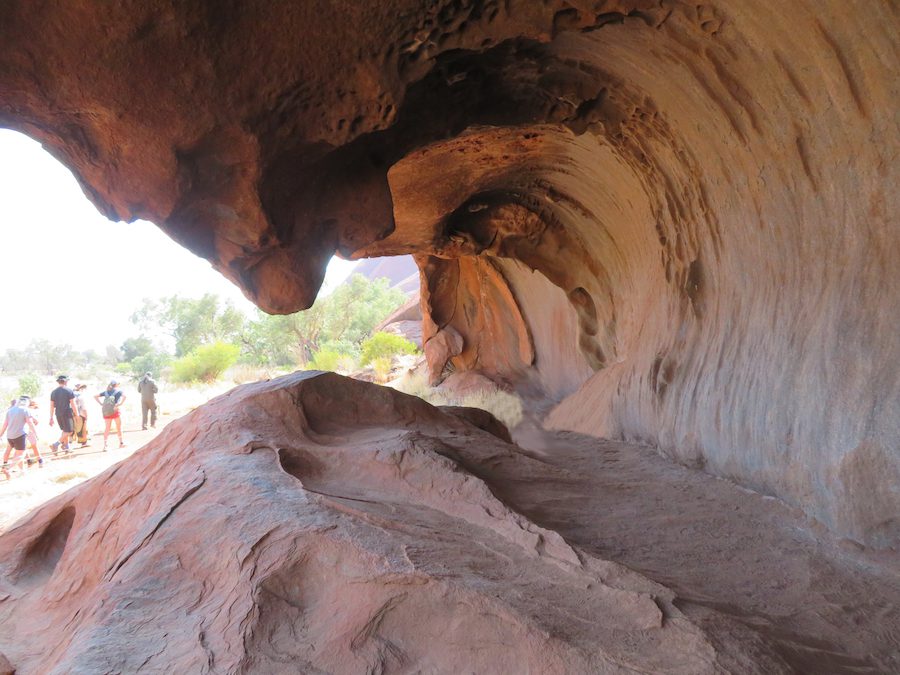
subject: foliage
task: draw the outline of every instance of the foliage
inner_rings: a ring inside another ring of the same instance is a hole
[[[211,383],[218,379],[224,372],[228,368],[237,361],[240,350],[239,346],[219,341],[211,344],[198,346],[189,353],[175,361],[172,365],[172,379],[176,382],[198,382]]]
[[[310,309],[286,316],[269,316],[259,311],[256,319],[246,324],[241,340],[246,361],[262,365],[292,365],[309,362],[320,350],[331,351],[354,357],[359,353],[359,344],[377,325],[405,302],[407,296],[401,291],[389,288],[388,279],[370,280],[363,276],[356,274],[329,295],[319,297]]]
[[[384,332],[379,332],[362,342],[360,362],[363,366],[370,363],[375,359],[386,357],[391,357],[403,354],[412,354],[416,353],[417,349],[416,345],[401,336]]]
[[[292,321],[293,315],[287,316],[279,315],[271,316],[257,310],[256,319],[247,322],[240,337],[241,351],[241,361],[247,364],[266,367],[275,367],[296,366],[300,361],[300,350]]]
[[[316,352],[307,364],[308,368],[313,370],[336,371],[340,360],[342,356],[339,352],[329,349],[323,349]]]
[[[174,339],[176,356],[181,357],[201,346],[218,342],[238,342],[243,330],[246,317],[228,301],[224,302],[216,295],[208,293],[199,298],[184,298],[176,296],[163,297],[158,301],[144,298],[142,307],[132,315],[131,321],[141,329],[142,335],[151,334],[159,329]]]
[[[23,349],[7,349],[0,361],[0,365],[4,371],[12,373],[26,373],[36,371],[48,376],[56,374],[63,370],[84,364],[84,356],[68,345],[53,344],[46,340],[33,340]]]
[[[153,344],[151,340],[142,334],[141,336],[134,338],[134,337],[126,339],[122,344],[120,348],[121,360],[129,362],[153,350]]]
[[[163,350],[155,346],[150,339],[143,335],[136,338],[129,338],[124,341],[120,350],[122,361],[116,365],[117,372],[139,380],[147,371],[158,375],[171,360],[171,356]]]
[[[40,393],[41,385],[40,377],[32,373],[28,373],[19,377],[19,394],[28,396],[34,398]]]
[[[124,376],[138,378],[148,371],[161,375],[173,360],[173,376],[180,381],[213,380],[234,362],[229,357],[237,347],[240,362],[252,368],[277,369],[311,363],[315,368],[351,372],[360,353],[360,344],[379,323],[405,302],[405,293],[389,287],[388,279],[370,280],[361,275],[354,275],[329,295],[319,297],[310,309],[287,316],[271,316],[260,312],[250,319],[230,303],[211,293],[198,298],[165,297],[145,300],[130,318],[140,331],[119,345],[108,345],[97,350],[80,351],[66,344],[53,344],[46,340],[34,340],[24,348],[7,350],[0,355],[0,370],[10,374],[42,378],[63,373],[81,377],[95,377],[112,369]]]

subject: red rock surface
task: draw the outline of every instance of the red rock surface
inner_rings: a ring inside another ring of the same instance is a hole
[[[812,538],[795,511],[712,478],[675,467],[647,451],[576,438],[520,437],[531,457],[501,438],[506,432],[484,411],[442,410],[395,391],[331,374],[305,373],[237,388],[171,425],[133,457],[44,505],[0,537],[0,650],[21,673],[116,672],[325,672],[758,673],[897,670],[900,582],[885,561],[839,549],[827,534]],[[670,544],[688,535],[700,557]],[[687,497],[668,504],[644,498],[649,484],[660,498]],[[616,563],[617,558],[646,571],[647,577]],[[677,549],[685,559],[667,559]]]
[[[285,313],[311,304],[333,251],[348,257],[416,253],[424,271],[425,342],[446,325],[460,333],[462,347],[442,353],[458,368],[478,370],[495,380],[541,388],[548,401],[565,399],[550,418],[554,427],[653,445],[669,457],[788,501],[843,535],[871,545],[894,548],[900,541],[900,340],[896,309],[900,296],[897,97],[900,18],[892,2],[725,0],[702,4],[663,0],[518,0],[244,3],[144,1],[42,3],[10,0],[0,4],[0,123],[33,135],[73,170],[89,198],[111,218],[149,218],[237,283],[265,310]]]

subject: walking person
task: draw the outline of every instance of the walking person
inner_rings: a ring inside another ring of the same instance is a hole
[[[27,434],[27,443],[29,448],[36,458],[39,465],[43,467],[43,458],[40,452],[38,445],[39,440],[36,431],[29,431]],[[36,430],[38,423],[37,415],[38,413],[38,403],[29,397],[25,396],[20,398],[27,401],[27,409],[35,429]],[[27,461],[29,465],[32,463],[30,456]]]
[[[36,437],[36,432],[31,415],[28,409],[28,397],[21,397],[17,403],[8,410],[0,432],[0,438],[6,433],[9,446],[16,452],[12,463],[22,468],[28,432],[33,433]],[[9,449],[4,457],[4,467],[6,466],[9,454]],[[42,458],[38,461],[43,464]]]
[[[77,384],[74,389],[76,397],[75,402],[76,413],[75,420],[75,436],[81,448],[89,446],[89,435],[87,427],[87,419],[88,417],[87,404],[81,393],[86,389],[86,384]]]
[[[76,395],[67,385],[69,376],[61,375],[57,379],[58,387],[51,392],[50,419],[50,427],[54,425],[54,416],[60,427],[61,433],[59,441],[52,443],[51,447],[54,455],[62,447],[64,452],[69,453],[69,441],[74,429],[74,419],[76,412],[74,400]]]
[[[107,446],[108,438],[112,424],[115,423],[120,448],[126,447],[123,439],[122,424],[120,412],[120,406],[125,403],[126,398],[125,394],[117,388],[118,384],[118,380],[112,379],[106,389],[95,396],[95,400],[101,405],[102,413],[105,422],[103,451],[107,451]]]
[[[141,395],[142,419],[142,430],[147,430],[148,416],[148,411],[150,414],[150,426],[155,429],[157,417],[157,408],[156,395],[158,391],[158,387],[156,383],[152,378],[152,373],[148,371],[139,382],[137,386],[138,391]]]

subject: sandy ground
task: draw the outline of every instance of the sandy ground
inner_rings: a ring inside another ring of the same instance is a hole
[[[141,430],[139,423],[124,429],[125,448],[119,448],[117,438],[112,433],[109,440],[109,451],[103,452],[103,432],[94,433],[88,447],[79,450],[74,443],[75,451],[69,455],[54,457],[48,450],[41,448],[46,457],[43,468],[35,464],[21,472],[12,473],[7,477],[0,473],[0,532],[4,531],[18,519],[37,506],[70,488],[100,473],[110,466],[126,458],[156,436],[175,417],[170,415],[160,420],[156,429]]]
[[[74,452],[68,456],[53,457],[47,444],[58,437],[58,428],[48,428],[45,418],[47,408],[42,408],[38,413],[39,448],[46,458],[44,468],[35,464],[21,472],[15,472],[7,476],[0,472],[0,532],[4,531],[32,509],[128,457],[158,435],[166,425],[213,397],[235,386],[230,382],[222,382],[209,386],[187,387],[174,390],[163,389],[160,396],[161,412],[156,429],[141,430],[140,398],[126,389],[128,398],[123,408],[123,430],[126,447],[120,450],[114,430],[110,435],[108,452],[103,452],[103,422],[96,413],[88,426],[92,433],[90,445],[82,450],[73,443]],[[39,398],[43,403],[48,394]]]

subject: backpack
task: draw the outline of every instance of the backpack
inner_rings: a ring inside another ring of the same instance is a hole
[[[108,393],[107,391],[103,397],[101,405],[102,407],[102,415],[105,417],[111,417],[115,415],[116,411],[116,398],[115,393]]]

